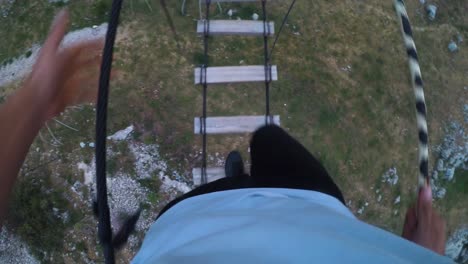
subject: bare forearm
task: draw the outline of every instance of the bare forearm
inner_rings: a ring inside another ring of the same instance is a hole
[[[35,137],[43,124],[43,114],[36,106],[32,91],[32,87],[26,84],[6,101],[0,108],[0,122],[1,126],[0,133],[0,166],[0,226],[6,214],[8,203],[8,199],[20,169],[31,145]]]

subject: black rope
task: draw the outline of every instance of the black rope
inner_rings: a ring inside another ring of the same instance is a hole
[[[115,263],[114,248],[112,244],[112,232],[110,218],[110,212],[107,197],[106,172],[106,142],[107,126],[106,128],[107,118],[108,92],[113,54],[113,50],[122,2],[122,0],[114,0],[111,9],[102,60],[100,76],[96,120],[96,163],[97,205],[99,222],[98,229],[98,234],[103,250],[106,263]]]
[[[296,2],[296,0],[293,0],[287,12],[287,13],[283,19],[282,23],[278,32],[276,35],[274,42],[271,49],[269,57],[272,58],[273,51],[275,50],[276,44],[279,38],[284,26],[285,25],[292,10]]]
[[[270,90],[271,72],[270,61],[268,51],[268,38],[270,34],[270,31],[269,26],[267,23],[266,2],[266,0],[262,0],[263,23],[264,27],[264,56],[265,78],[265,88],[266,110],[266,114],[265,123],[269,125],[270,107]]]
[[[208,50],[208,46],[210,27],[210,20],[209,20],[211,0],[206,0],[206,15],[204,23],[204,65],[202,65],[200,73],[203,86],[203,104],[201,128],[202,137],[203,144],[202,157],[201,184],[207,184],[207,174],[206,170],[207,166],[207,136],[206,129],[207,107],[207,69],[209,61]]]

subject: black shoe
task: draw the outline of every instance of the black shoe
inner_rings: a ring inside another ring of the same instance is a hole
[[[241,154],[237,151],[231,151],[226,159],[225,166],[225,171],[226,177],[238,177],[243,175],[244,173],[244,165]]]

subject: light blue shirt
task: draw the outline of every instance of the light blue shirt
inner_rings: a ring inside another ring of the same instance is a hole
[[[451,260],[388,232],[360,221],[340,202],[332,196],[317,192],[302,190],[267,188],[269,189],[244,189],[219,192],[198,196],[182,201],[163,214],[151,227],[146,236],[141,248],[132,263],[249,263],[417,263],[452,263]]]

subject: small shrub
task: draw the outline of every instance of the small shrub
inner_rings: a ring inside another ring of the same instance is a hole
[[[110,176],[112,176],[116,174],[118,170],[117,161],[115,157],[114,157],[107,160],[107,171]]]
[[[83,241],[79,241],[76,245],[76,251],[79,252],[83,252],[87,251],[87,246],[85,242]]]
[[[107,0],[97,0],[93,5],[93,9],[94,15],[98,18],[105,18],[111,7],[111,1]]]
[[[159,178],[155,173],[151,178],[143,179],[139,179],[138,182],[144,187],[154,192],[158,192],[161,186],[161,182]]]

